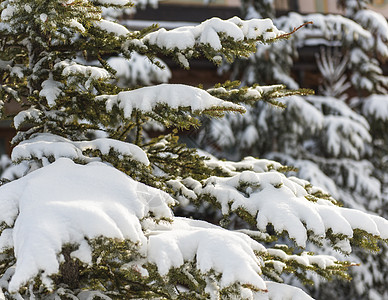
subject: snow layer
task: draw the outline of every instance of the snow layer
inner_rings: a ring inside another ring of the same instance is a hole
[[[274,300],[288,299],[293,300],[313,300],[313,298],[311,297],[302,290],[299,288],[291,286],[284,284],[273,282],[266,282],[268,289],[268,293],[261,298],[257,298],[257,300],[263,300],[267,299]]]
[[[99,3],[105,5],[111,5],[109,4],[116,5],[121,5],[123,6],[128,4],[132,2],[131,1],[125,0],[94,0],[93,2]]]
[[[102,68],[93,66],[87,66],[66,60],[57,63],[54,65],[54,69],[62,69],[62,76],[70,78],[77,75],[80,75],[87,79],[84,85],[88,89],[90,88],[93,81],[96,80],[101,80],[108,79],[112,77],[110,73],[106,70]]]
[[[40,119],[41,111],[32,106],[26,110],[23,110],[18,113],[14,118],[13,120],[15,128],[18,129],[19,129],[22,124],[26,121],[30,120],[31,121],[39,121]]]
[[[2,250],[13,247],[17,261],[16,267],[9,283],[8,291],[14,292],[38,275],[45,285],[50,285],[49,276],[58,272],[61,247],[68,243],[80,245],[71,255],[87,264],[91,262],[91,250],[87,240],[102,236],[128,240],[134,243],[139,251],[149,263],[155,263],[161,275],[166,275],[171,268],[181,266],[187,262],[196,261],[196,268],[203,273],[214,271],[222,276],[218,283],[221,288],[237,282],[251,285],[261,290],[266,290],[266,285],[260,275],[262,262],[257,255],[266,253],[266,248],[242,233],[229,231],[202,221],[198,221],[182,218],[174,218],[172,223],[164,222],[157,223],[146,217],[151,213],[157,218],[172,218],[171,211],[168,206],[174,202],[170,196],[163,192],[137,182],[117,170],[102,163],[94,162],[87,165],[78,165],[66,158],[60,158],[56,162],[35,171],[19,179],[0,187],[0,222],[5,222],[10,228],[3,230],[0,239],[0,246]]]
[[[136,160],[146,165],[149,165],[149,161],[145,152],[139,147],[133,144],[107,138],[100,138],[90,141],[74,141],[52,134],[38,134],[27,140],[22,142],[15,147],[12,152],[11,159],[14,161],[28,160],[32,159],[53,158],[56,160],[62,157],[70,158],[73,160],[78,160],[86,162],[92,161],[93,159],[83,154],[83,151],[88,150],[99,150],[104,155],[108,155],[110,150],[116,151],[123,155],[131,157],[131,159]]]
[[[155,58],[154,61],[165,68],[161,68],[152,63],[147,57],[139,54],[135,52],[132,52],[130,60],[122,57],[112,57],[107,60],[108,64],[115,70],[118,72],[115,75],[118,80],[118,84],[122,87],[127,87],[129,83],[132,86],[139,84],[149,85],[154,82],[161,83],[167,83],[171,76],[171,72],[165,63],[159,59]]]
[[[305,247],[309,230],[316,238],[324,238],[329,229],[335,234],[339,234],[349,238],[353,237],[353,229],[361,229],[373,235],[378,235],[384,239],[388,237],[388,221],[382,218],[359,211],[336,206],[329,201],[321,199],[316,202],[305,199],[308,195],[303,181],[290,179],[278,172],[257,173],[250,171],[243,171],[242,173],[229,178],[211,177],[204,182],[204,189],[193,190],[198,194],[210,195],[221,205],[222,213],[227,214],[242,208],[256,219],[258,229],[265,232],[267,224],[272,224],[277,232],[288,232],[289,236],[295,241],[298,246]],[[347,242],[341,244],[343,252],[349,252],[350,248]]]
[[[235,283],[251,285],[264,292],[268,286],[261,277],[261,268],[263,262],[260,256],[268,253],[266,248],[243,233],[226,230],[206,222],[180,218],[173,218],[169,206],[175,202],[170,196],[159,190],[138,183],[116,169],[98,162],[93,162],[86,165],[78,165],[67,158],[60,158],[53,163],[30,173],[24,177],[0,187],[0,221],[11,227],[2,231],[0,238],[0,249],[14,248],[17,263],[7,289],[13,293],[37,275],[45,285],[50,286],[50,275],[57,273],[61,259],[59,255],[63,245],[70,243],[80,246],[70,255],[87,264],[91,263],[91,249],[87,240],[101,236],[129,240],[135,244],[140,254],[146,258],[140,262],[140,266],[145,261],[156,265],[161,276],[166,275],[171,268],[182,267],[185,263],[195,261],[196,267],[202,274],[214,272],[220,275],[220,280],[217,276],[211,277],[216,285],[223,288]],[[298,257],[288,256],[280,250],[269,254],[280,259],[294,260],[307,264],[320,264],[322,268],[331,263],[330,258]],[[148,217],[150,213],[157,218],[170,218],[173,222],[156,222]],[[289,288],[288,295],[296,290]],[[54,139],[49,136],[48,140]]]
[[[104,164],[95,162],[87,165],[78,165],[66,158],[61,158],[52,164],[37,170],[20,179],[4,185],[0,187],[0,221],[14,228],[3,231],[0,237],[0,244],[3,249],[13,246],[17,262],[15,272],[9,284],[9,291],[16,292],[21,286],[34,277],[39,275],[45,284],[49,284],[47,276],[58,272],[59,264],[58,254],[64,244],[69,243],[81,245],[80,250],[74,254],[79,258],[83,258],[89,263],[88,247],[85,238],[89,239],[101,236],[129,240],[138,246],[140,253],[146,254],[147,240],[143,233],[139,219],[146,217],[150,212],[158,218],[172,218],[171,211],[167,205],[175,202],[168,194],[135,181],[119,171]]]
[[[283,30],[291,31],[294,28],[308,21],[313,22],[312,26],[307,27],[302,30],[298,31],[295,35],[298,41],[303,44],[306,40],[313,44],[321,43],[323,39],[330,41],[336,40],[339,36],[345,41],[350,42],[356,39],[358,40],[367,48],[372,46],[372,34],[356,22],[340,15],[309,14],[304,16],[294,12],[290,12],[287,16],[283,16],[277,19],[276,22],[277,27]]]
[[[371,142],[372,138],[369,132],[369,125],[367,120],[362,116],[354,112],[347,104],[332,97],[314,96],[307,96],[306,100],[314,106],[320,111],[326,111],[331,114],[324,116],[324,124],[325,134],[322,138],[325,142],[325,148],[337,158],[340,153],[344,156],[351,157],[358,159],[366,152],[367,145]]]
[[[324,116],[320,110],[319,110],[311,104],[306,101],[303,97],[297,96],[291,96],[286,100],[287,106],[287,110],[288,110],[298,116],[303,120],[304,125],[308,126],[309,130],[315,131],[321,129],[324,123]]]
[[[365,116],[372,118],[378,119],[383,121],[387,121],[388,119],[388,96],[386,95],[377,95],[375,94],[363,99],[363,104],[362,111]]]
[[[211,269],[222,275],[220,283],[221,288],[224,288],[235,282],[252,285],[261,290],[266,290],[266,286],[263,280],[260,276],[262,263],[256,256],[254,251],[264,254],[266,251],[264,247],[244,234],[237,232],[232,232],[210,224],[206,222],[193,220],[182,218],[175,218],[173,223],[164,226],[158,225],[150,230],[148,234],[149,238],[148,252],[147,259],[151,262],[156,264],[161,275],[167,274],[170,268],[182,266],[185,261],[196,261],[197,269],[204,273],[208,273]]]
[[[74,62],[63,61],[59,63],[57,63],[54,67],[55,69],[59,68],[63,68],[62,74],[63,76],[67,76],[76,74],[80,74],[84,76],[89,76],[93,78],[94,79],[100,79],[109,78],[110,76],[109,72],[102,68],[90,66],[86,66],[78,64]]]
[[[45,97],[47,100],[48,105],[51,107],[55,105],[55,101],[57,98],[62,92],[61,87],[63,87],[63,84],[57,81],[53,80],[52,74],[50,73],[49,79],[46,80],[42,82],[42,88],[39,93],[40,97]]]
[[[335,266],[338,261],[337,257],[326,255],[312,255],[307,252],[303,252],[299,255],[289,255],[281,249],[275,249],[271,248],[267,250],[269,255],[280,259],[283,261],[293,261],[297,263],[307,267],[311,267],[314,265],[318,266],[321,269],[325,269],[329,267]]]
[[[191,48],[194,48],[197,43],[204,44],[208,44],[215,50],[220,50],[222,47],[220,36],[221,33],[228,37],[229,37],[236,41],[241,41],[245,38],[250,39],[256,39],[261,37],[265,40],[270,40],[284,32],[277,30],[270,19],[257,19],[244,21],[236,17],[226,20],[222,20],[218,18],[213,18],[205,21],[199,25],[195,26],[186,26],[167,31],[163,28],[155,32],[148,34],[142,40],[152,45],[156,45],[162,48],[169,49],[176,49],[183,50]]]
[[[117,36],[124,36],[130,33],[130,31],[124,27],[124,26],[114,22],[105,20],[101,19],[103,20],[95,21],[93,25],[107,32],[112,33]]]
[[[157,104],[166,104],[171,108],[176,109],[180,107],[190,107],[192,111],[201,113],[206,110],[221,107],[224,109],[230,109],[240,111],[245,111],[244,107],[230,102],[224,101],[213,96],[201,89],[180,84],[161,84],[156,86],[140,88],[135,90],[121,92],[116,95],[104,95],[94,98],[98,101],[106,101],[106,108],[109,113],[115,105],[116,106],[123,110],[125,118],[130,118],[134,109],[144,112],[149,112],[153,110]]]
[[[366,27],[371,28],[371,32],[377,36],[376,41],[376,47],[378,54],[384,57],[388,57],[388,47],[386,42],[387,40],[388,28],[388,24],[384,16],[380,13],[373,11],[369,9],[362,9],[355,14],[354,19],[360,24]]]
[[[277,170],[285,167],[277,162],[272,160],[264,159],[259,159],[249,156],[246,157],[242,160],[238,162],[228,161],[219,160],[210,154],[203,151],[198,151],[198,154],[207,158],[208,159],[204,161],[207,166],[213,169],[216,168],[220,168],[224,172],[228,173],[230,176],[235,175],[244,170],[249,170],[253,171],[257,173],[262,173],[267,172],[272,169]]]

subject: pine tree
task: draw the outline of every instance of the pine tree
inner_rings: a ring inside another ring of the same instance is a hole
[[[306,282],[308,271],[330,278],[336,276],[347,278],[347,270],[353,263],[303,251],[308,240],[320,246],[324,242],[345,253],[351,252],[351,244],[369,249],[376,249],[376,242],[388,239],[388,221],[378,216],[338,206],[337,201],[309,182],[283,174],[289,169],[274,161],[247,157],[239,162],[221,161],[188,148],[179,142],[177,130],[200,126],[199,117],[222,118],[227,112],[244,113],[247,104],[259,101],[281,106],[276,98],[308,92],[304,90],[289,91],[280,86],[257,86],[238,88],[231,81],[208,90],[182,85],[164,84],[128,89],[115,85],[115,70],[109,65],[108,58],[120,55],[128,60],[136,52],[157,63],[156,54],[174,57],[184,68],[189,68],[189,60],[203,56],[216,64],[223,58],[232,61],[236,57],[246,57],[255,51],[257,42],[270,43],[289,38],[290,34],[278,30],[269,19],[244,21],[235,17],[228,20],[210,19],[197,26],[167,31],[153,27],[135,32],[102,17],[102,7],[126,8],[131,5],[125,0],[36,0],[7,0],[0,2],[0,67],[1,71],[0,86],[3,118],[12,118],[17,133],[13,140],[12,160],[15,165],[0,188],[0,299],[273,299],[285,298],[312,299],[300,289],[280,283],[285,272]],[[245,227],[238,230],[231,230],[203,221],[173,216],[172,207],[189,203],[211,205],[223,214],[223,225],[231,218],[238,218]],[[150,141],[144,138],[144,129],[152,121],[172,130]],[[19,101],[22,110],[15,116],[8,116],[4,107],[10,101]],[[265,242],[276,241],[281,235],[294,243],[294,248],[283,245],[264,246]]]
[[[276,160],[298,168],[297,176],[323,187],[346,206],[377,213],[386,217],[387,183],[386,158],[388,151],[386,147],[388,136],[383,128],[387,128],[387,77],[383,75],[381,65],[387,57],[388,24],[385,18],[367,8],[368,1],[338,1],[345,12],[345,16],[316,14],[303,16],[293,12],[273,20],[279,29],[288,31],[302,22],[313,21],[314,24],[296,33],[292,43],[284,42],[263,46],[259,45],[255,55],[234,65],[233,76],[239,76],[245,84],[259,83],[263,84],[285,82],[293,88],[299,87],[289,72],[294,60],[298,58],[298,48],[306,44],[324,45],[327,49],[317,53],[317,66],[322,76],[322,87],[317,91],[320,96],[292,97],[285,102],[287,107],[284,111],[274,110],[260,102],[251,107],[247,107],[247,112],[236,120],[228,116],[221,120],[211,120],[198,140],[210,151],[228,157],[239,159],[248,153]],[[341,281],[323,285],[316,285],[311,288],[313,295],[320,299],[327,299],[334,296],[344,299],[386,299],[386,251],[384,246],[381,255],[368,255],[357,249],[351,259],[361,263],[363,267],[353,269],[352,275],[355,279],[348,284]],[[274,16],[274,10],[268,1],[244,1],[247,18],[255,16]],[[347,94],[348,88],[356,96],[352,98]],[[213,148],[206,145],[218,145]]]

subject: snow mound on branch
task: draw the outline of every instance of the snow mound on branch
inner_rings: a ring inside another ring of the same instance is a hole
[[[317,238],[326,238],[326,232],[330,229],[332,233],[344,236],[344,242],[337,245],[345,252],[351,251],[348,239],[353,237],[354,229],[360,229],[383,239],[388,238],[388,222],[380,217],[355,210],[336,206],[328,200],[319,199],[315,202],[306,199],[309,195],[302,181],[296,180],[292,177],[288,178],[279,172],[256,173],[251,171],[245,171],[240,174],[229,178],[211,177],[204,182],[204,189],[195,189],[196,193],[213,197],[221,205],[222,213],[225,214],[242,209],[256,219],[258,229],[265,232],[267,225],[272,224],[277,232],[287,232],[299,247],[305,247],[308,237],[308,230]]]
[[[271,169],[276,170],[284,168],[280,163],[273,160],[263,159],[258,159],[250,156],[244,157],[240,162],[226,161],[220,160],[208,153],[202,150],[198,150],[198,154],[205,157],[209,159],[204,161],[207,166],[212,169],[216,168],[220,168],[224,172],[228,172],[231,176],[239,174],[239,171],[249,170],[253,171],[257,173],[262,173],[270,171]]]
[[[95,21],[94,24],[95,26],[109,33],[112,33],[117,36],[124,36],[130,33],[130,31],[123,26],[117,23],[110,21],[105,20],[101,19],[103,20]]]
[[[94,79],[96,80],[101,79],[106,79],[110,77],[111,76],[109,72],[102,68],[98,67],[90,66],[86,66],[79,64],[75,62],[70,62],[67,60],[55,64],[54,68],[57,69],[63,68],[62,73],[63,76],[67,76],[79,74],[85,76],[89,76]]]
[[[274,157],[279,157],[281,154],[287,164],[291,165],[298,169],[298,176],[307,180],[315,186],[320,186],[323,190],[324,193],[329,193],[333,197],[337,199],[339,197],[339,193],[338,189],[334,180],[329,177],[319,168],[317,164],[309,160],[295,159],[290,156],[282,154],[275,153],[271,154],[276,156]]]
[[[379,54],[383,57],[387,57],[388,55],[387,37],[388,29],[388,24],[384,16],[380,13],[368,9],[359,10],[355,15],[354,18],[359,25],[364,25],[369,28],[371,28],[371,31],[377,36],[376,40],[377,44],[376,48]]]
[[[388,96],[386,95],[376,95],[376,94],[368,97],[363,100],[363,106],[362,110],[364,115],[368,117],[372,117],[383,121],[387,121],[388,119]]]
[[[372,138],[370,134],[367,129],[363,125],[345,117],[339,116],[329,115],[331,116],[326,116],[325,120],[326,138],[327,138],[326,143],[327,150],[331,153],[337,158],[341,153],[348,157],[352,157],[359,159],[362,154],[365,153],[365,144],[371,142]]]
[[[65,60],[59,62],[54,65],[54,69],[58,70],[62,70],[62,76],[66,77],[67,81],[71,83],[75,83],[79,84],[80,82],[79,76],[86,78],[88,78],[84,84],[85,88],[87,89],[91,88],[93,81],[104,80],[111,78],[112,76],[108,71],[103,68],[99,67],[91,66],[86,66],[69,60]],[[55,102],[49,104],[52,106]]]
[[[155,32],[146,35],[143,39],[144,42],[167,49],[175,49],[184,50],[190,48],[194,48],[197,43],[204,44],[208,44],[215,50],[221,50],[222,46],[220,36],[221,33],[230,38],[236,41],[244,40],[244,38],[251,39],[256,39],[261,37],[265,40],[270,40],[283,33],[276,28],[270,19],[256,19],[244,21],[236,17],[234,17],[228,20],[222,20],[218,18],[213,18],[205,21],[199,25],[195,26],[186,26],[167,31],[163,28],[162,28]]]
[[[261,290],[266,290],[266,286],[261,276],[260,278],[262,261],[257,258],[254,251],[262,254],[266,253],[266,248],[243,233],[229,231],[203,221],[199,221],[182,218],[174,218],[174,222],[165,226],[157,225],[148,234],[149,238],[148,251],[148,261],[156,264],[161,275],[166,275],[171,268],[176,268],[180,267],[187,261],[196,261],[196,266],[199,271],[205,274],[212,270],[222,275],[219,287],[224,288],[236,282],[243,284],[250,284]]]
[[[42,82],[42,89],[39,94],[41,97],[45,97],[47,100],[48,105],[51,107],[55,105],[55,101],[57,98],[62,92],[61,87],[63,87],[63,84],[57,81],[53,80],[53,77],[51,72],[49,78],[49,79],[46,80]]]
[[[349,43],[355,39],[359,40],[365,48],[371,47],[373,41],[373,37],[371,33],[363,28],[360,24],[341,15],[323,15],[318,13],[305,15],[303,16],[292,11],[288,16],[283,16],[277,19],[276,25],[284,30],[290,31],[301,24],[311,21],[313,24],[297,32],[296,36],[299,43],[305,43],[305,41],[311,44],[316,44],[323,41],[322,39],[329,41],[335,40],[339,36]]]
[[[134,109],[144,112],[151,112],[157,104],[165,104],[174,109],[178,109],[180,107],[190,107],[192,111],[203,112],[206,110],[221,107],[224,109],[228,109],[245,112],[245,108],[239,105],[219,99],[211,95],[207,92],[201,89],[180,84],[162,84],[154,86],[141,88],[130,91],[121,92],[116,95],[102,95],[95,98],[98,101],[106,101],[106,108],[109,113],[115,105],[116,106],[123,110],[125,118],[130,118]]]
[[[85,259],[84,263],[90,263],[90,248],[85,240],[103,236],[110,238],[126,239],[137,245],[140,253],[146,254],[147,240],[143,233],[139,219],[146,217],[151,213],[158,218],[172,218],[171,211],[167,204],[172,204],[173,200],[168,194],[135,181],[121,172],[102,163],[94,162],[87,165],[78,165],[66,158],[60,158],[55,162],[31,173],[22,178],[0,187],[0,222],[4,222],[9,226],[14,227],[3,231],[0,237],[0,249],[13,247],[17,261],[15,272],[9,284],[9,291],[16,292],[19,288],[37,275],[41,277],[43,283],[49,286],[50,282],[48,276],[58,272],[60,259],[58,255],[64,245],[68,243],[80,245],[80,249],[75,253],[76,257]]]
[[[93,2],[99,3],[105,5],[123,5],[123,6],[131,3],[131,1],[127,0],[94,0]]]
[[[117,72],[115,76],[118,80],[118,84],[122,87],[126,87],[129,82],[132,86],[138,84],[150,85],[154,82],[163,83],[167,83],[172,75],[170,70],[166,64],[161,60],[156,58],[153,60],[164,68],[160,68],[149,60],[146,56],[133,52],[130,59],[127,59],[123,57],[112,57],[107,60],[108,64]]]
[[[320,111],[315,107],[311,104],[306,101],[303,97],[297,96],[290,96],[286,101],[287,109],[298,116],[308,128],[314,132],[322,128],[324,123],[324,117],[321,111]]]
[[[70,158],[74,160],[80,160],[85,162],[89,162],[97,158],[91,158],[83,154],[83,151],[88,150],[99,150],[103,155],[107,155],[112,150],[129,157],[146,165],[149,165],[149,161],[145,152],[139,147],[133,144],[107,138],[100,138],[90,141],[74,141],[55,135],[46,133],[44,134],[38,134],[27,140],[22,142],[13,149],[11,157],[13,161],[28,160],[34,158],[39,159],[52,157],[56,160],[62,157]]]
[[[273,282],[268,281],[264,282],[266,283],[268,289],[268,293],[260,295],[261,297],[255,298],[258,300],[265,300],[269,299],[276,300],[280,299],[301,300],[312,300],[314,299],[307,294],[306,294],[302,289],[284,284]]]
[[[26,110],[23,110],[21,111],[14,117],[13,122],[16,129],[19,129],[22,124],[26,121],[30,121],[34,122],[40,121],[40,119],[41,111],[32,106]]]
[[[324,134],[322,138],[325,142],[326,149],[336,157],[340,154],[358,159],[366,152],[369,143],[371,142],[372,138],[369,132],[369,125],[367,120],[362,116],[354,112],[347,104],[332,97],[313,96],[309,96],[305,99],[320,111],[327,111],[331,114],[324,116]]]

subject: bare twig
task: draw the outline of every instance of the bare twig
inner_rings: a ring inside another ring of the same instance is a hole
[[[295,27],[291,32],[283,34],[277,37],[278,38],[286,38],[290,36],[303,27],[309,24],[314,24],[312,23],[314,22],[311,21],[307,22],[303,24],[298,27]]]

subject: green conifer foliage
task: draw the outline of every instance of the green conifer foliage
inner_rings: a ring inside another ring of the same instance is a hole
[[[296,60],[304,62],[304,57],[298,57],[300,48],[313,46],[316,50],[316,68],[321,78],[320,86],[314,96],[285,98],[285,110],[275,110],[261,101],[247,107],[247,112],[236,119],[228,116],[222,120],[208,120],[198,138],[200,145],[215,155],[220,155],[237,160],[249,154],[276,160],[299,169],[294,174],[324,188],[345,206],[371,211],[382,216],[387,215],[387,137],[387,77],[382,66],[388,56],[388,23],[382,15],[369,8],[370,1],[337,1],[344,15],[318,14],[303,15],[293,12],[274,19],[274,24],[286,32],[299,24],[308,21],[315,23],[296,33],[291,41],[258,46],[256,53],[247,60],[237,61],[233,67],[233,80],[240,79],[245,84],[271,84],[282,83],[296,89],[299,85],[296,80],[298,71],[291,75],[291,67]],[[316,284],[309,288],[317,299],[328,299],[334,296],[343,299],[385,299],[388,295],[386,289],[386,250],[384,246],[379,255],[366,253],[361,248],[354,251],[352,260],[360,262],[362,267],[352,269],[351,275],[355,280],[345,283],[341,280],[328,283],[316,277]],[[244,1],[243,10],[247,18],[274,15],[274,1]],[[330,248],[324,253],[332,253]]]
[[[102,19],[102,7],[126,8],[131,4],[124,0],[46,0],[42,1],[6,0],[0,2],[0,95],[3,107],[10,101],[18,101],[22,108],[16,116],[8,116],[3,110],[3,118],[12,118],[17,134],[14,139],[12,178],[0,187],[0,299],[268,299],[311,298],[300,289],[283,284],[281,274],[291,274],[303,281],[309,281],[308,272],[316,273],[326,278],[339,277],[348,279],[347,270],[354,263],[304,251],[307,240],[319,245],[326,243],[344,253],[350,253],[352,244],[375,250],[377,242],[388,240],[388,221],[380,217],[341,207],[333,197],[304,180],[283,175],[288,168],[274,161],[248,157],[239,162],[222,161],[179,143],[176,130],[200,126],[199,116],[220,119],[231,113],[245,113],[245,105],[259,101],[280,107],[279,97],[311,93],[306,90],[287,91],[282,85],[239,88],[236,82],[228,82],[207,90],[190,86],[165,84],[127,89],[114,85],[115,73],[105,58],[117,54],[128,59],[134,50],[152,60],[160,53],[173,57],[186,69],[190,60],[202,56],[218,64],[223,56],[229,61],[250,55],[256,48],[256,43],[274,43],[291,35],[278,30],[269,19],[244,21],[236,17],[228,20],[210,19],[197,26],[168,31],[152,27],[133,32],[116,23]],[[231,230],[203,221],[174,216],[172,206],[211,205],[223,215],[223,224],[236,217],[245,226],[239,230]],[[145,139],[144,129],[152,121],[172,131],[150,140]],[[295,246],[276,245],[266,248],[263,243],[277,240],[281,235]]]

